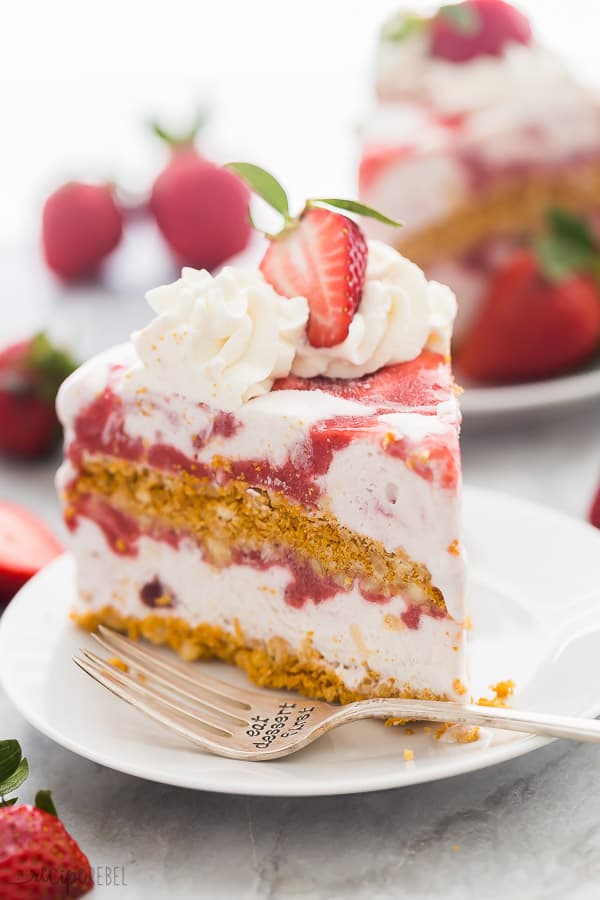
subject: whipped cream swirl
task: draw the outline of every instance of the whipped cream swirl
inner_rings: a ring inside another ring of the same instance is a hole
[[[426,345],[439,352],[448,353],[453,322],[456,312],[456,301],[450,289],[436,282],[428,282],[422,270],[391,247],[378,241],[369,241],[366,278],[361,303],[350,325],[348,336],[341,344],[326,348],[313,348],[305,338],[298,346],[292,369],[294,373],[303,377],[325,376],[335,378],[357,378],[375,371],[381,367],[414,359]]]
[[[427,281],[421,269],[386,244],[369,240],[366,278],[361,302],[343,342],[331,348],[311,347],[305,334],[310,309],[305,297],[286,298],[277,294],[260,272],[225,268],[213,278],[207,271],[184,268],[180,280],[147,292],[147,298],[157,317],[131,337],[140,361],[130,374],[141,387],[183,394],[198,402],[232,412],[251,399],[269,393],[275,379],[285,377],[291,372],[303,377],[323,376],[339,378],[357,378],[388,365],[414,359],[426,347],[447,355],[456,306],[453,293],[441,284]]]
[[[402,41],[381,40],[377,62],[377,89],[381,98],[413,98],[428,102],[440,112],[449,115],[507,104],[517,107],[532,96],[542,100],[554,90],[572,82],[565,65],[551,50],[534,43],[527,45],[511,42],[506,45],[501,56],[480,55],[468,61],[457,63],[432,57],[429,52],[427,41],[422,35],[418,35]]]
[[[308,320],[308,303],[303,297],[289,299],[279,296],[257,271],[245,271],[227,267],[214,277],[204,270],[184,268],[180,280],[149,291],[146,296],[157,317],[144,328],[133,335],[132,339],[151,387],[183,394],[194,400],[228,411],[235,410],[252,398],[268,393],[275,379],[289,375],[296,348]]]

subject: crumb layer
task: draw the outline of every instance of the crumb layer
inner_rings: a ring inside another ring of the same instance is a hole
[[[600,162],[591,163],[553,169],[537,173],[527,173],[525,177],[508,176],[474,194],[469,202],[462,204],[440,222],[404,238],[400,234],[396,246],[402,253],[422,267],[444,259],[462,255],[481,243],[498,236],[518,236],[522,234],[537,234],[545,228],[547,210],[554,205],[574,213],[586,214],[598,209],[600,193]]]
[[[144,638],[155,644],[168,646],[186,661],[215,658],[234,664],[245,671],[251,680],[260,686],[295,691],[307,697],[333,702],[347,703],[373,697],[391,697],[436,700],[452,699],[446,694],[438,694],[426,689],[414,689],[408,682],[400,685],[389,680],[383,682],[375,671],[365,667],[365,677],[357,690],[350,690],[313,646],[308,634],[299,650],[293,650],[283,638],[274,637],[265,642],[248,639],[236,621],[232,632],[204,622],[193,627],[182,618],[153,613],[143,618],[124,616],[115,608],[107,606],[99,610],[72,613],[72,617],[81,628],[92,631],[102,624],[126,634],[133,639]]]
[[[66,493],[66,520],[75,520],[87,497],[100,496],[116,509],[133,517],[142,531],[158,527],[167,532],[182,532],[195,538],[201,546],[207,561],[220,568],[236,561],[236,554],[243,553],[242,559],[260,559],[261,563],[286,563],[286,555],[292,554],[311,568],[311,577],[330,580],[343,590],[349,590],[356,581],[365,596],[386,599],[406,590],[411,602],[431,604],[439,610],[447,611],[441,590],[433,584],[427,567],[412,560],[401,547],[390,553],[382,544],[344,527],[326,510],[309,511],[299,503],[276,491],[249,487],[244,481],[232,479],[222,486],[182,471],[176,475],[125,460],[94,456],[83,459],[80,471]],[[127,546],[117,546],[117,550],[127,553]]]

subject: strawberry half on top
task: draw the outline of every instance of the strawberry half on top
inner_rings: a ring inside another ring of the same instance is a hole
[[[336,199],[308,199],[299,217],[291,217],[286,192],[271,174],[256,166],[244,163],[233,163],[226,166],[238,174],[252,190],[284,217],[284,227],[278,234],[267,234],[270,244],[260,265],[261,272],[278,294],[289,298],[302,296],[307,299],[310,311],[307,333],[310,344],[315,347],[331,347],[342,343],[347,337],[351,322],[361,300],[366,274],[368,251],[367,242],[358,224],[352,219],[336,210],[340,209],[374,218],[391,226],[400,224],[356,201]]]

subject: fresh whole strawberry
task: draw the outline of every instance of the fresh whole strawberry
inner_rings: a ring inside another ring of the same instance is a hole
[[[589,516],[589,520],[591,524],[600,529],[600,485],[599,485],[593,502],[590,511]]]
[[[290,215],[287,195],[279,183],[268,173],[256,166],[244,163],[233,163],[228,166],[245,179],[252,189],[284,217],[284,227],[280,233],[268,236],[270,243],[260,266],[263,276],[281,296],[288,297],[304,296],[307,300],[310,312],[307,331],[309,343],[315,347],[330,347],[341,343],[347,336],[352,319],[360,303],[365,279],[368,251],[364,235],[355,221],[331,208],[341,209],[376,218],[391,226],[399,224],[372,209],[354,201],[334,199],[312,199],[307,201],[302,212],[296,218]]]
[[[531,27],[526,16],[513,6],[503,0],[466,0],[457,4],[442,6],[430,24],[430,51],[432,56],[452,62],[464,62],[482,55],[500,56],[508,43],[530,44],[532,37]]]
[[[61,383],[77,366],[66,352],[53,346],[44,334],[39,334],[31,339],[12,344],[0,352],[0,452],[20,458],[31,458],[43,456],[54,448],[60,436],[60,430],[54,406],[57,390]]]
[[[0,500],[0,604],[7,603],[29,578],[63,551],[62,546],[41,520],[27,510],[9,501]]]
[[[27,760],[22,758],[20,745],[14,740],[0,741],[0,900],[58,900],[81,897],[94,887],[90,862],[59,820],[49,791],[40,791],[36,796],[36,805],[16,805],[17,799],[5,800],[4,795],[15,790],[26,780],[29,770]]]
[[[546,378],[566,372],[584,362],[600,349],[600,291],[596,278],[600,254],[591,235],[580,221],[556,210],[550,214],[551,232],[537,245],[537,251],[522,249],[496,274],[478,317],[458,353],[457,366],[464,376],[481,383],[508,383]]]
[[[123,227],[123,216],[116,202],[111,185],[95,185],[78,182],[71,182],[64,185],[48,197],[43,209],[42,220],[42,243],[47,266],[65,280],[76,280],[93,275],[105,259],[117,246],[121,240]]]
[[[163,236],[174,255],[185,265],[213,270],[246,247],[250,238],[251,228],[248,209],[249,191],[241,179],[233,173],[201,156],[195,149],[193,144],[198,128],[181,138],[174,138],[159,126],[155,126],[155,131],[171,148],[171,160],[156,179],[151,192],[150,209]]]

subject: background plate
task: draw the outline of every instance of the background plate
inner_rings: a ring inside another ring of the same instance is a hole
[[[75,667],[71,657],[79,647],[92,641],[69,622],[68,613],[75,590],[73,561],[65,554],[28,583],[10,605],[0,621],[0,679],[9,697],[29,722],[58,743],[87,758],[126,773],[169,784],[228,793],[282,796],[341,794],[389,788],[429,781],[488,766],[527,752],[547,742],[541,739],[488,730],[477,743],[465,745],[442,743],[420,729],[408,736],[403,728],[385,728],[376,721],[342,727],[295,756],[265,764],[221,759],[190,748],[103,690]],[[536,505],[484,490],[465,490],[465,536],[471,563],[473,693],[489,693],[489,684],[512,677],[519,686],[514,705],[563,713],[593,715],[600,713],[600,533],[585,524]],[[247,683],[242,673],[220,663],[199,663],[218,676],[240,684]],[[414,750],[414,762],[403,761],[404,748]]]
[[[600,400],[600,358],[585,370],[557,378],[531,383],[497,387],[466,387],[460,399],[461,407],[465,420],[469,424],[476,422],[488,422],[499,419],[529,417],[533,415],[540,416],[558,415],[567,405],[569,408],[595,400]],[[461,382],[459,372],[456,379]]]

